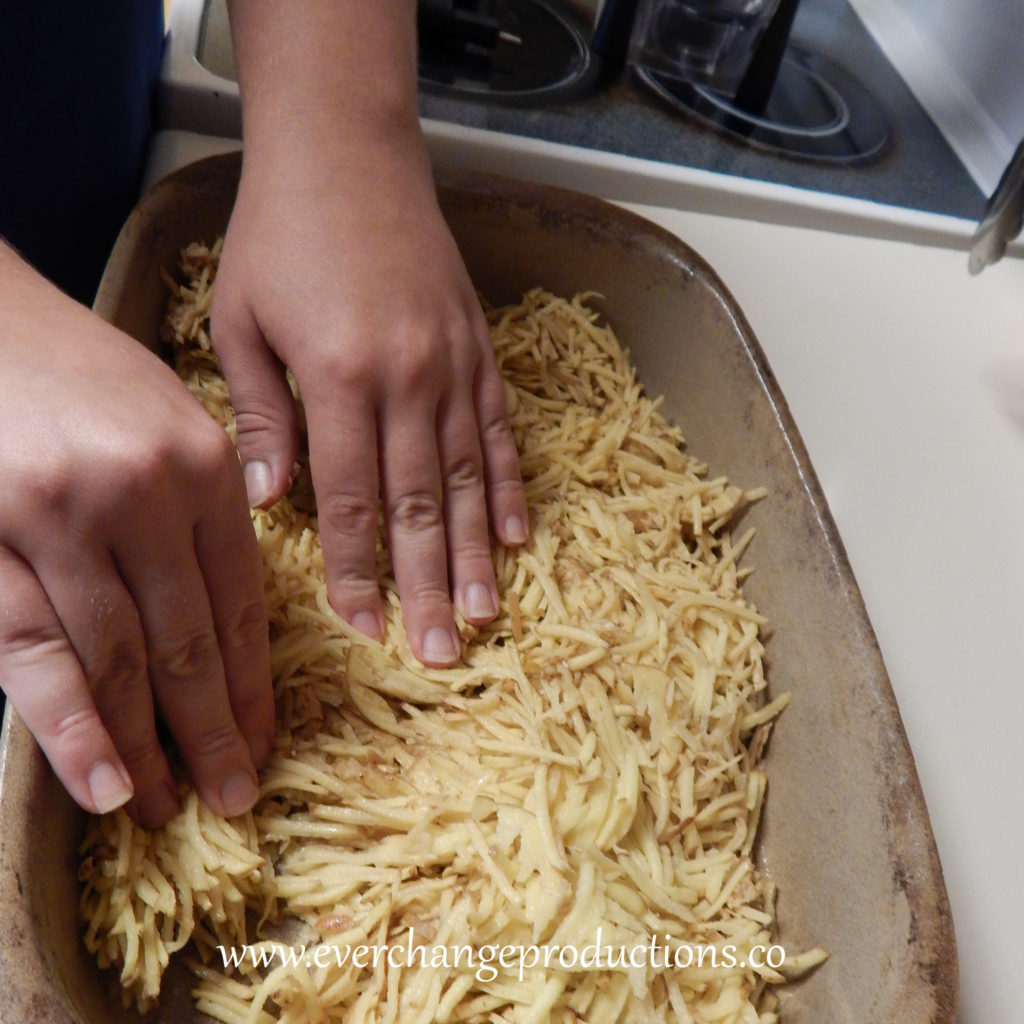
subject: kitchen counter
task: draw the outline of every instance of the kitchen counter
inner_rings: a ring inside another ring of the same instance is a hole
[[[986,1024],[1019,1020],[1018,972],[1024,960],[1024,890],[1019,871],[1024,843],[1024,804],[1014,749],[1024,712],[1020,643],[1024,624],[1024,245],[1014,244],[1011,257],[971,279],[965,265],[971,222],[697,171],[668,171],[660,165],[427,122],[432,155],[442,165],[498,170],[632,201],[626,205],[678,235],[708,260],[743,307],[789,403],[833,512],[885,658],[926,796],[952,906],[961,965],[961,1024]],[[149,179],[236,142],[164,132],[153,148]]]

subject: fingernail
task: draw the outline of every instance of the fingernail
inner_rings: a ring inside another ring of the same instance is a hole
[[[258,768],[262,767],[268,760],[272,752],[273,743],[271,738],[261,733],[251,737],[248,742],[251,757],[255,766]]]
[[[526,542],[527,538],[527,532],[526,527],[523,521],[519,516],[511,515],[505,520],[505,526],[506,542],[512,544],[521,544]]]
[[[250,775],[242,769],[238,769],[229,775],[221,787],[220,794],[226,817],[231,817],[242,814],[250,809],[255,802],[258,792],[257,788]]]
[[[251,508],[258,508],[262,506],[270,499],[272,491],[272,476],[270,468],[266,463],[260,460],[254,460],[247,463],[244,468],[244,475],[248,501]]]
[[[440,627],[433,627],[426,632],[423,645],[424,661],[434,663],[448,664],[454,661],[457,656],[457,651],[453,643],[452,637],[448,631]]]
[[[473,619],[490,619],[496,614],[496,610],[490,589],[482,583],[472,583],[465,590],[465,611],[468,618]]]
[[[130,782],[109,762],[101,761],[92,768],[88,778],[88,784],[91,796],[99,814],[106,814],[124,805],[133,796],[133,789]]]
[[[383,635],[379,618],[375,613],[367,611],[363,611],[355,614],[352,619],[350,624],[356,629],[365,635],[375,640],[381,640]]]
[[[168,781],[166,785],[162,786],[147,796],[139,810],[139,820],[143,827],[150,830],[158,828],[167,822],[178,811],[178,803],[177,794],[173,782]]]

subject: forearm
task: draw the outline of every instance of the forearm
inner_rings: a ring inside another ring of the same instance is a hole
[[[54,352],[60,349],[73,323],[89,323],[93,315],[48,281],[4,241],[0,238],[0,367],[4,362],[3,356],[9,356],[17,346],[26,346],[41,354],[44,350]]]
[[[350,151],[354,144],[389,143],[393,137],[419,136],[416,106],[416,41],[414,0],[269,0],[228,0],[242,101],[247,152],[274,152],[282,148],[308,145],[327,155],[338,145]]]
[[[4,239],[0,236],[0,311],[10,312],[15,305],[18,298],[27,291],[33,291],[43,283],[29,265]]]

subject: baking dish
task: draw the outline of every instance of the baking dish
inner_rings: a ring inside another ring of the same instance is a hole
[[[769,797],[759,847],[760,860],[779,885],[780,942],[792,949],[821,945],[833,954],[827,963],[789,988],[782,1019],[790,1024],[830,1021],[839,1024],[952,1024],[958,986],[953,928],[934,839],[900,716],[861,597],[800,436],[749,325],[722,282],[697,254],[660,228],[608,204],[558,189],[474,175],[453,175],[440,182],[441,204],[477,287],[493,303],[505,303],[537,283],[558,293],[600,292],[602,308],[632,355],[647,391],[666,396],[664,412],[683,429],[693,452],[741,487],[768,486],[770,496],[747,511],[744,522],[759,530],[745,561],[757,568],[744,590],[772,622],[766,643],[769,685],[776,694],[791,689],[794,699],[777,725],[768,753]],[[0,1024],[121,1022],[138,1019],[134,1010],[122,1010],[114,972],[99,972],[79,939],[76,847],[85,822],[16,716],[9,711],[0,751]],[[129,219],[111,256],[95,306],[100,315],[155,349],[167,294],[159,269],[173,270],[180,247],[195,240],[213,241],[226,227],[238,182],[238,154],[193,163],[156,185]],[[191,974],[178,962],[168,971],[160,1004],[147,1018],[157,1023],[203,1020],[190,1002]]]

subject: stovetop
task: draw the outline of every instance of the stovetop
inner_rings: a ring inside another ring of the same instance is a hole
[[[669,106],[627,71],[589,95],[572,100],[528,107],[421,92],[420,115],[440,121],[645,159],[974,220],[981,218],[986,198],[845,0],[802,0],[790,42],[829,59],[863,85],[877,100],[893,132],[883,152],[859,164],[838,166],[769,153],[740,143]],[[209,0],[198,58],[207,69],[228,78],[234,78],[225,0]],[[549,0],[549,4],[589,36],[593,3],[586,0]]]

